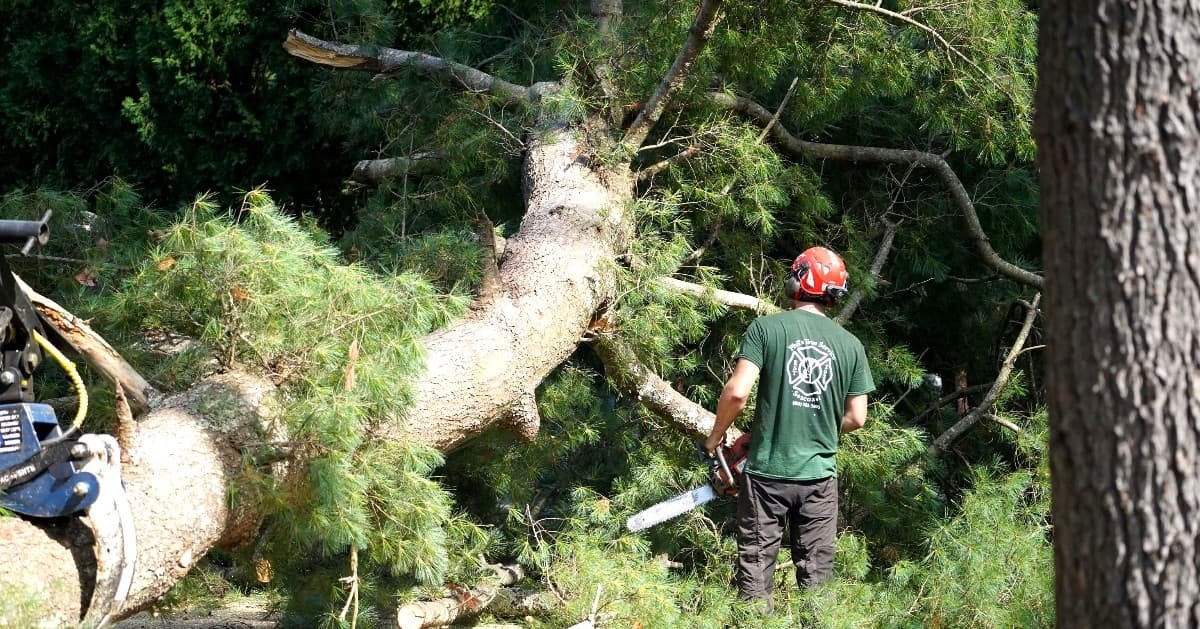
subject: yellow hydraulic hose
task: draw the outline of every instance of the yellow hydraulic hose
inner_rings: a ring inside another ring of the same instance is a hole
[[[77,371],[75,364],[70,360],[57,348],[46,339],[36,330],[31,330],[32,336],[39,346],[57,362],[70,379],[78,395],[78,408],[70,430],[75,431],[81,426],[88,409],[88,397],[86,389]]]

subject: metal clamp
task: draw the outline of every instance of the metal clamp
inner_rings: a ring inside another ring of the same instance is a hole
[[[96,581],[91,601],[81,624],[88,627],[102,627],[108,624],[113,613],[119,610],[130,592],[137,552],[135,532],[132,513],[121,479],[120,447],[111,435],[86,434],[79,438],[79,443],[87,448],[88,454],[82,469],[95,475],[99,480],[100,489],[98,497],[81,519],[93,532],[96,563]]]

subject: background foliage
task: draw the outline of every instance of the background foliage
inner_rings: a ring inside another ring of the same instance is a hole
[[[568,86],[552,105],[578,118],[600,114],[596,67],[609,63],[625,115],[647,97],[671,61],[695,10],[693,2],[626,2],[626,16],[610,39],[597,36],[580,3],[396,0],[246,2],[104,0],[0,4],[5,63],[0,64],[0,213],[24,217],[55,209],[55,238],[45,257],[21,261],[21,272],[87,316],[164,389],[181,389],[215,365],[246,364],[283,382],[290,428],[312,457],[298,481],[281,484],[250,459],[238,495],[269,504],[273,515],[261,541],[241,555],[214,555],[165,605],[197,606],[217,582],[228,592],[270,594],[296,626],[337,622],[350,547],[364,552],[364,623],[380,621],[399,599],[437,597],[446,583],[470,585],[482,577],[481,558],[521,562],[555,604],[534,626],[563,626],[585,617],[599,588],[604,617],[618,626],[927,626],[1021,626],[1053,624],[1044,421],[1038,352],[1024,353],[996,411],[1022,432],[982,423],[942,457],[927,453],[928,442],[958,418],[954,407],[933,404],[961,376],[971,385],[990,382],[1019,324],[1023,288],[999,279],[980,262],[954,205],[933,175],[903,168],[788,159],[758,141],[759,129],[705,103],[702,91],[722,88],[777,107],[794,76],[800,80],[780,123],[806,140],[921,149],[945,154],[971,194],[992,244],[1005,258],[1033,268],[1037,261],[1036,187],[1029,130],[1036,15],[1022,2],[968,3],[933,9],[923,3],[885,2],[894,11],[913,9],[978,67],[969,66],[919,31],[825,3],[728,3],[728,14],[686,86],[682,106],[658,127],[634,166],[651,164],[690,144],[700,150],[638,187],[637,230],[613,319],[642,360],[695,401],[713,406],[750,315],[663,291],[648,279],[666,274],[775,300],[786,262],[804,247],[822,243],[844,253],[867,300],[849,328],[866,343],[878,388],[867,428],[847,437],[839,461],[842,508],[835,583],[803,593],[780,571],[776,614],[755,619],[731,592],[731,505],[721,502],[635,536],[621,529],[628,514],[704,481],[690,441],[615,393],[585,346],[538,389],[543,431],[532,445],[491,433],[445,459],[415,446],[363,443],[362,427],[401,418],[422,335],[461,314],[481,276],[475,218],[483,212],[508,236],[521,221],[520,142],[532,115],[405,74],[385,80],[316,70],[286,56],[279,44],[292,26],[325,37],[431,51],[520,83],[562,78]],[[369,188],[344,181],[356,159],[442,151],[445,170]],[[139,343],[149,327],[195,336],[206,348],[161,361]],[[895,248],[879,281],[868,275],[886,220],[898,224]],[[265,558],[275,566],[271,583],[257,583],[252,569]],[[697,264],[679,265],[689,251],[712,239]],[[353,386],[346,387],[352,345],[358,353]]]

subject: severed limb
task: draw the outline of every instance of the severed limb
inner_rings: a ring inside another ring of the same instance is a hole
[[[935,439],[929,450],[934,455],[942,453],[955,441],[988,415],[992,406],[998,398],[1008,380],[1015,365],[1016,359],[1022,350],[1038,314],[1037,306],[1041,296],[1039,292],[1034,298],[1015,341],[1007,355],[996,378],[982,402]],[[1004,425],[998,418],[992,420]]]
[[[489,566],[496,574],[496,580],[491,583],[481,583],[469,588],[450,588],[453,595],[432,601],[413,601],[400,606],[397,611],[396,626],[400,629],[417,629],[447,626],[466,620],[485,611],[498,616],[521,616],[551,610],[550,602],[537,592],[511,587],[525,577],[522,567],[516,564],[505,565],[495,564]]]
[[[985,263],[1002,275],[1018,282],[1038,288],[1043,287],[1043,277],[1006,261],[991,247],[990,242],[979,221],[974,205],[960,179],[942,156],[930,152],[879,147],[828,144],[809,142],[796,138],[781,125],[771,127],[771,136],[785,150],[794,155],[823,159],[832,159],[855,162],[893,163],[920,166],[934,171],[947,187],[963,214],[969,233]],[[741,113],[762,125],[768,125],[772,117],[771,112],[752,100],[718,92],[709,93],[710,102],[718,106]]]
[[[675,163],[689,158],[693,155],[698,152],[700,147],[695,144],[691,144],[680,152],[649,165],[639,170],[635,173],[639,182],[647,181],[651,179],[659,173],[665,170]]]
[[[420,52],[400,50],[384,47],[354,45],[325,41],[296,30],[291,30],[283,46],[288,53],[316,64],[338,69],[348,69],[372,72],[379,77],[386,77],[405,69],[411,69],[442,80],[453,86],[471,91],[491,94],[506,104],[528,103],[534,99],[534,92],[530,87],[514,84],[471,67]]]
[[[997,424],[1015,433],[1023,432],[1021,428],[1012,422],[996,415],[988,413],[984,418]]]
[[[748,310],[761,314],[773,314],[779,312],[780,308],[771,303],[756,297],[736,292],[714,289],[701,285],[663,276],[658,278],[654,281],[661,287],[674,292],[692,295],[701,299],[713,301],[729,307]]]
[[[139,413],[143,413],[149,409],[152,403],[160,394],[128,362],[82,319],[74,315],[52,300],[38,293],[18,277],[14,276],[20,289],[26,294],[44,322],[56,332],[76,352],[81,355],[89,365],[122,390],[131,407]]]

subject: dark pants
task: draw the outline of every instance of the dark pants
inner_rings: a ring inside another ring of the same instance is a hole
[[[742,478],[737,508],[738,554],[736,581],[741,596],[746,599],[770,601],[778,550],[782,540],[785,523],[789,526],[792,554],[799,586],[805,588],[818,585],[828,580],[832,574],[837,516],[837,477],[806,481],[779,480],[744,474]]]

